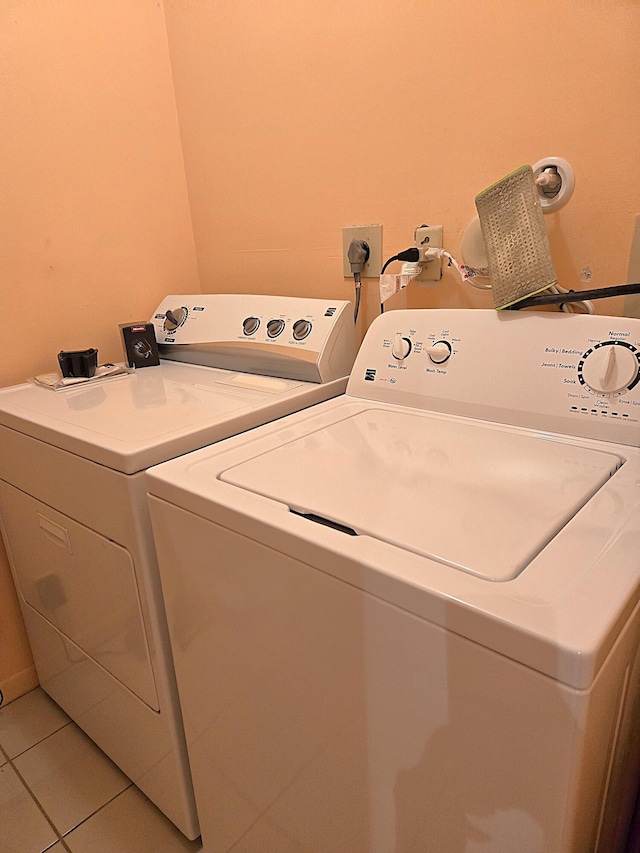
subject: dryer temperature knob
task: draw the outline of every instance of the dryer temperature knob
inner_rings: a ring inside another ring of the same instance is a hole
[[[269,338],[276,338],[281,334],[285,327],[285,321],[279,318],[269,320],[267,324],[267,334]]]

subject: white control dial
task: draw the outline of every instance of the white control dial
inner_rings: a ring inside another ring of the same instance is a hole
[[[258,329],[260,325],[260,321],[258,317],[251,316],[244,319],[243,324],[243,333],[247,336],[253,335]]]
[[[312,327],[312,323],[305,319],[298,319],[293,325],[293,335],[294,339],[299,341],[304,339],[310,334]]]
[[[267,334],[269,338],[275,338],[281,334],[285,327],[285,321],[282,319],[273,319],[268,321],[267,326]]]
[[[599,395],[608,396],[619,394],[633,385],[637,378],[640,368],[638,353],[635,348],[625,342],[619,341],[608,341],[598,344],[584,354],[578,366],[578,374],[579,380],[583,386]]]
[[[396,333],[392,345],[392,354],[395,359],[402,360],[408,356],[411,351],[411,342],[408,338],[404,337],[399,333]]]
[[[169,333],[174,331],[184,323],[188,315],[188,310],[186,306],[182,306],[172,310],[168,309],[165,313],[164,330]]]
[[[452,351],[451,345],[447,341],[442,340],[434,342],[427,352],[429,357],[429,358],[433,363],[440,364],[444,363],[450,358]]]

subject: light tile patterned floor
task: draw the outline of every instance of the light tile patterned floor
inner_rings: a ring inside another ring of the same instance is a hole
[[[202,849],[199,841],[189,842],[41,689],[37,689],[0,709],[0,825],[2,829],[2,853],[100,853],[197,853]]]

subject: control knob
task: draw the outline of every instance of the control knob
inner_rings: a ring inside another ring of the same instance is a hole
[[[427,352],[429,359],[436,364],[441,364],[446,362],[450,357],[452,352],[452,348],[450,343],[444,340],[440,340],[433,343]]]
[[[598,344],[584,354],[579,366],[579,376],[580,382],[595,393],[603,395],[613,395],[631,386],[637,378],[640,367],[636,350],[625,342],[607,341]]]
[[[285,321],[282,319],[271,319],[267,324],[267,334],[269,338],[274,338],[280,335],[284,329],[285,325]]]
[[[188,309],[183,306],[172,310],[168,308],[165,313],[164,330],[167,332],[173,332],[184,323],[188,314]]]
[[[260,321],[259,318],[251,316],[246,318],[243,322],[243,333],[248,336],[253,335],[258,329],[260,325]]]
[[[312,324],[310,321],[303,319],[298,319],[293,325],[293,335],[294,339],[300,341],[307,337],[310,333],[312,328]]]
[[[409,338],[403,336],[399,333],[397,333],[394,338],[392,345],[392,354],[395,359],[402,360],[408,356],[411,351],[412,346]]]

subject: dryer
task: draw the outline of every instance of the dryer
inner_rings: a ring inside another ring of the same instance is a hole
[[[153,318],[163,360],[159,366],[55,391],[30,383],[0,390],[0,508],[2,529],[40,683],[58,704],[190,839],[199,833],[146,498],[143,469],[342,393],[356,352],[350,303],[330,300],[226,294],[166,297]]]
[[[212,852],[257,853],[264,850],[354,853],[620,853],[638,776],[640,663],[640,321],[600,316],[441,309],[388,312],[372,323],[357,357],[345,396],[147,471],[150,506],[204,843]]]

